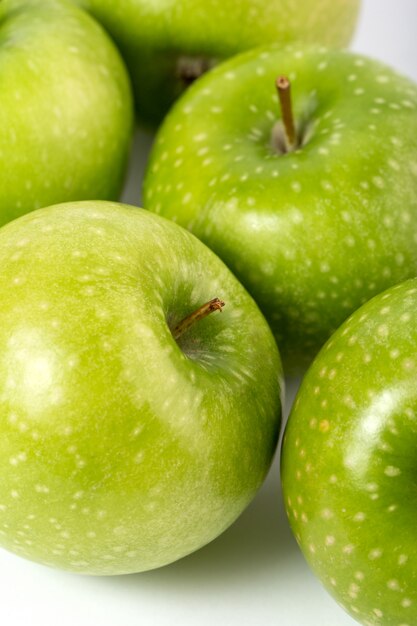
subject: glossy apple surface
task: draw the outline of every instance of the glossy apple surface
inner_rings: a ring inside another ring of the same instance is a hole
[[[417,623],[417,493],[416,489],[417,403],[417,279],[401,284],[376,297],[351,316],[324,347],[304,379],[288,422],[283,444],[282,479],[286,507],[292,528],[311,567],[335,598],[353,617],[366,626],[412,626]]]
[[[154,568],[177,559],[207,543],[228,527],[247,505],[266,476],[276,445],[280,415],[281,365],[272,334],[253,300],[219,259],[191,234],[171,223],[140,209],[102,202],[64,204],[34,212],[0,230],[0,486],[0,543],[7,549],[42,563],[88,574],[120,574]],[[225,310],[199,321],[175,342],[170,329],[200,306],[216,296],[225,299]]]
[[[0,197],[0,225],[34,209],[61,201],[89,199],[116,199],[121,189],[130,143],[133,120],[133,105],[128,77],[119,53],[104,31],[90,16],[71,4],[60,0],[1,0],[0,5],[0,167],[1,174]]]
[[[282,45],[291,42],[320,43],[332,46],[344,46],[350,41],[356,22],[360,0],[296,0],[197,0],[86,0],[78,0],[79,4],[85,7],[104,25],[119,47],[128,65],[133,82],[139,119],[146,124],[153,126],[159,123],[173,102],[192,79],[220,60],[256,46],[277,42]]]
[[[273,49],[249,52],[222,65],[198,81],[168,115],[158,135],[145,180],[144,207],[175,220],[196,234],[225,261],[254,297],[274,331],[288,373],[308,364],[332,332],[362,303],[392,285],[415,275],[417,266],[417,90],[415,84],[377,62],[345,52],[294,48],[284,51]],[[283,155],[276,143],[283,132],[274,80],[280,74],[291,78],[294,112],[301,144],[298,150]]]

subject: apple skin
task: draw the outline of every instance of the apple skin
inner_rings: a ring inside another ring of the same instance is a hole
[[[294,533],[309,564],[338,602],[357,620],[366,626],[414,626],[417,622],[416,452],[417,446],[417,279],[396,286],[373,299],[352,315],[327,343],[304,378],[288,422],[282,447],[282,482],[287,513]]]
[[[134,88],[138,118],[144,124],[151,127],[159,124],[170,107],[186,86],[181,76],[181,64],[184,59],[193,60],[202,59],[204,63],[212,64],[246,50],[269,43],[287,44],[293,42],[325,44],[331,46],[346,46],[351,39],[357,19],[360,4],[360,0],[322,0],[318,5],[316,0],[221,0],[120,0],[77,0],[80,4],[102,23],[119,47],[129,68]]]
[[[71,4],[60,0],[3,0],[0,4],[0,89],[2,94],[0,104],[0,225],[34,209],[61,201],[92,199],[116,199],[121,191],[129,149],[134,116],[131,90],[128,76],[118,52],[106,33],[90,16]]]
[[[200,79],[178,102],[159,131],[149,163],[144,186],[144,207],[180,223],[200,238],[224,260],[256,300],[274,331],[287,373],[294,374],[308,364],[333,331],[361,304],[391,285],[415,276],[417,263],[417,86],[380,63],[347,52],[291,48],[284,51],[272,48],[253,51],[229,61]],[[295,119],[305,125],[304,145],[297,151],[283,155],[271,147],[271,135],[280,114],[274,79],[281,73],[291,78]]]
[[[274,339],[256,304],[222,262],[191,234],[172,223],[140,209],[104,202],[82,202],[41,209],[9,224],[0,231],[0,449],[0,542],[5,548],[35,561],[85,574],[111,575],[142,571],[172,562],[214,539],[243,511],[264,479],[275,450],[279,428],[282,370]],[[225,310],[198,322],[176,342],[169,330],[196,308],[217,295],[226,301]]]

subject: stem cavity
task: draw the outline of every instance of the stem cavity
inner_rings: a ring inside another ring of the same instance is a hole
[[[183,86],[184,87],[188,87],[201,76],[212,68],[215,64],[214,59],[203,57],[182,56],[178,58],[176,70],[177,76],[180,80]]]

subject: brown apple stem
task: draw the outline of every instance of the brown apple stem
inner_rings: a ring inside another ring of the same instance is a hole
[[[175,327],[172,332],[175,339],[177,340],[195,323],[211,314],[212,312],[217,311],[223,312],[221,311],[226,304],[218,298],[214,298],[200,307],[181,321]]]
[[[276,81],[276,85],[278,92],[284,129],[285,133],[287,148],[287,152],[293,151],[296,147],[297,143],[297,135],[294,120],[291,93],[291,84],[289,80],[286,76],[279,76]]]

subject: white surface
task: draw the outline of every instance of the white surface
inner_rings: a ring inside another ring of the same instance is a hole
[[[108,578],[81,577],[49,569],[26,561],[0,549],[0,623],[4,626],[56,626],[119,625],[128,626],[214,626],[349,626],[356,623],[340,609],[321,587],[307,567],[290,533],[281,504],[278,464],[277,460],[264,486],[252,504],[235,524],[218,539],[198,552],[168,567],[145,574]],[[417,0],[365,0],[354,49],[381,59],[417,80],[417,39],[414,32],[417,21]],[[124,200],[139,205],[141,177],[151,139],[138,132]],[[287,394],[287,413],[295,391],[295,385],[291,382]]]

